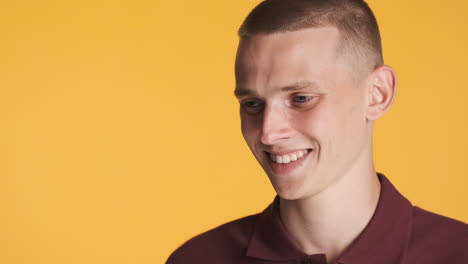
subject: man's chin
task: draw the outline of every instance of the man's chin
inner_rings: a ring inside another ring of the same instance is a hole
[[[274,179],[270,178],[270,181],[278,196],[286,200],[294,200],[301,199],[303,196],[303,192],[304,192],[303,188],[304,184],[303,185],[303,180],[297,179],[291,179],[287,180],[283,179],[279,179],[275,177]]]

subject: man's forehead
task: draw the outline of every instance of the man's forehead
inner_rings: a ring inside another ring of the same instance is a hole
[[[309,28],[300,30],[269,34],[255,35],[249,38],[240,40],[236,60],[236,75],[246,71],[257,70],[258,66],[262,68],[275,66],[288,67],[292,64],[303,63],[312,63],[316,62],[323,63],[328,63],[336,59],[336,52],[339,40],[339,31],[334,27],[322,27],[318,28]]]
[[[280,48],[288,49],[305,47],[305,45],[318,47],[332,45],[336,43],[339,39],[340,32],[336,27],[328,26],[320,27],[307,28],[291,31],[278,32],[267,34],[257,34],[247,38],[241,38],[239,44],[239,51],[255,52],[258,49],[262,50],[272,48],[282,49]]]
[[[333,68],[336,72],[336,47],[338,39],[338,30],[333,27],[320,27],[267,35],[256,35],[250,38],[241,40],[236,60],[236,94],[245,94],[245,91],[268,87],[269,90],[289,90],[282,88],[301,87],[318,88],[322,86],[317,84],[324,78],[325,72]]]

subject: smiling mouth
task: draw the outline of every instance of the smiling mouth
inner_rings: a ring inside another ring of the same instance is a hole
[[[312,151],[312,149],[306,149],[304,150],[299,150],[288,154],[282,155],[277,155],[265,151],[265,154],[269,157],[272,162],[279,164],[285,164],[294,162],[301,159],[302,158],[308,153]]]

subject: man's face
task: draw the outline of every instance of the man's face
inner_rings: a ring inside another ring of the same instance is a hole
[[[240,41],[236,62],[236,95],[239,99],[242,133],[250,149],[269,177],[277,193],[284,199],[299,199],[314,195],[324,190],[334,182],[363,168],[356,168],[356,164],[363,164],[371,149],[371,131],[365,116],[367,97],[364,81],[357,81],[353,76],[353,70],[348,59],[338,58],[337,48],[340,42],[338,29],[331,27],[307,29],[289,32],[254,36]]]

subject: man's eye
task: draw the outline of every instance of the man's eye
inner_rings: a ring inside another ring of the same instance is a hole
[[[241,104],[243,108],[247,111],[251,113],[255,113],[260,112],[263,108],[263,104],[261,101],[257,100],[247,100],[241,103]]]
[[[293,101],[296,103],[305,103],[312,99],[314,97],[310,96],[294,96]]]
[[[257,107],[261,104],[257,101],[248,101],[244,103],[245,106],[249,108]]]
[[[300,108],[309,107],[315,105],[319,97],[320,96],[312,95],[293,95],[291,100],[290,105],[295,107]]]

